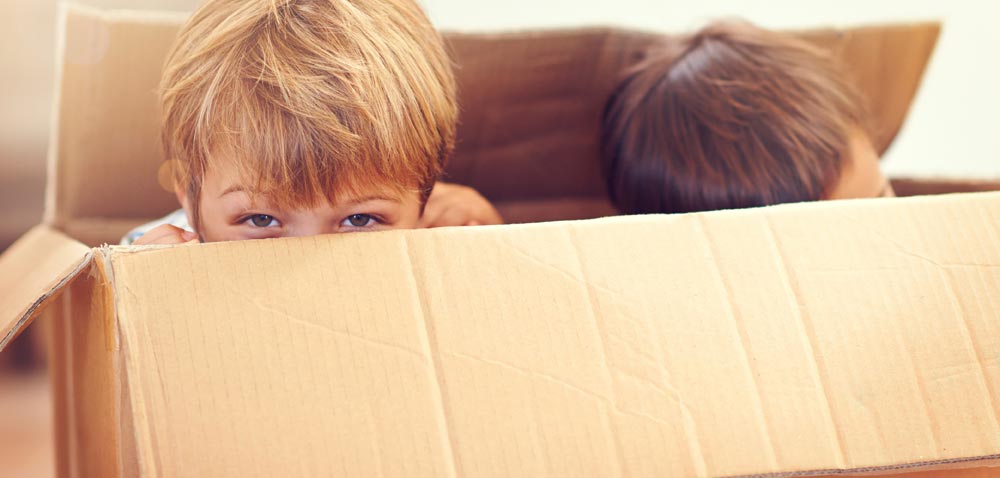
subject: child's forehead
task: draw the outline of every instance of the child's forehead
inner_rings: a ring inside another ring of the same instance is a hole
[[[206,200],[220,200],[231,197],[248,199],[253,203],[279,205],[285,207],[310,206],[323,202],[335,204],[344,204],[380,200],[399,201],[407,192],[416,192],[416,188],[410,188],[390,181],[377,178],[357,178],[347,174],[335,181],[327,188],[305,188],[288,178],[268,177],[266,172],[255,169],[252,164],[242,165],[236,160],[229,159],[221,161],[212,161],[207,164],[202,183],[202,197]]]

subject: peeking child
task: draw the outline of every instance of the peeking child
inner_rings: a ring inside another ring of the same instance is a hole
[[[675,213],[763,206],[783,203],[831,199],[892,196],[894,192],[880,170],[877,155],[867,135],[861,98],[826,52],[795,38],[741,23],[710,25],[672,49],[657,52],[638,65],[625,79],[606,105],[603,121],[603,172],[612,201],[623,213]]]
[[[175,244],[194,240],[219,241],[446,225],[500,223],[499,214],[483,197],[469,188],[436,182],[453,147],[457,112],[454,77],[439,35],[413,0],[208,0],[186,22],[166,62],[161,88],[162,140],[176,194],[183,210],[130,233],[123,242],[139,244]]]

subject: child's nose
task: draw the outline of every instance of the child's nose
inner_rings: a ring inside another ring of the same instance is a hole
[[[290,228],[287,237],[302,237],[326,234],[330,234],[336,232],[335,228],[331,225],[325,222],[319,221],[311,223],[297,224],[295,228]]]

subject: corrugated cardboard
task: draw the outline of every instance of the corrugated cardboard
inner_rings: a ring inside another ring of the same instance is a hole
[[[397,232],[162,248],[96,248],[92,272],[74,283],[60,300],[67,322],[73,404],[70,440],[82,476],[269,476],[283,474],[371,476],[724,476],[908,471],[923,466],[965,467],[995,460],[1000,451],[996,396],[1000,382],[1000,308],[1000,192],[905,199],[846,201],[694,215],[637,217],[532,225]]]
[[[59,476],[767,476],[871,475],[982,476],[1000,459],[1000,308],[1000,192],[833,202],[689,215],[626,217],[527,225],[394,232],[168,247],[88,247],[83,244],[112,239],[126,223],[152,211],[129,195],[149,171],[156,125],[131,116],[149,113],[155,69],[143,54],[161,55],[176,18],[66,9],[62,75],[52,155],[48,220],[0,257],[0,347],[44,309],[54,329],[52,362]],[[600,42],[586,33],[566,33],[561,48],[601,49],[609,64],[623,65],[638,34],[602,31]],[[471,141],[494,169],[504,147],[539,138],[513,124],[469,122],[465,134],[491,125],[511,136]],[[550,99],[508,77],[510,104],[531,112]],[[562,162],[591,140],[569,137],[562,143],[536,146]],[[568,63],[553,53],[553,67],[532,81],[564,77]],[[534,58],[543,35],[503,54]],[[463,117],[490,119],[489,111],[475,110]],[[510,200],[531,201],[533,192],[524,191]]]
[[[87,266],[93,257],[89,248],[42,224],[34,228],[23,236],[0,257],[0,290],[4,292],[0,303],[0,345],[1,352],[4,348],[41,308],[51,299],[53,295]]]

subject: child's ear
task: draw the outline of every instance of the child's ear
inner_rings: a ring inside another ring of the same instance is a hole
[[[186,187],[180,184],[175,182],[174,187],[174,192],[180,204],[186,215],[189,219],[193,217],[192,214],[193,210],[191,206],[189,195]]]
[[[182,177],[178,168],[182,167],[181,163],[176,160],[167,160],[162,163],[158,171],[158,181],[161,187],[167,191],[173,191],[178,201],[188,218],[192,218],[192,210],[187,186],[178,179]]]

